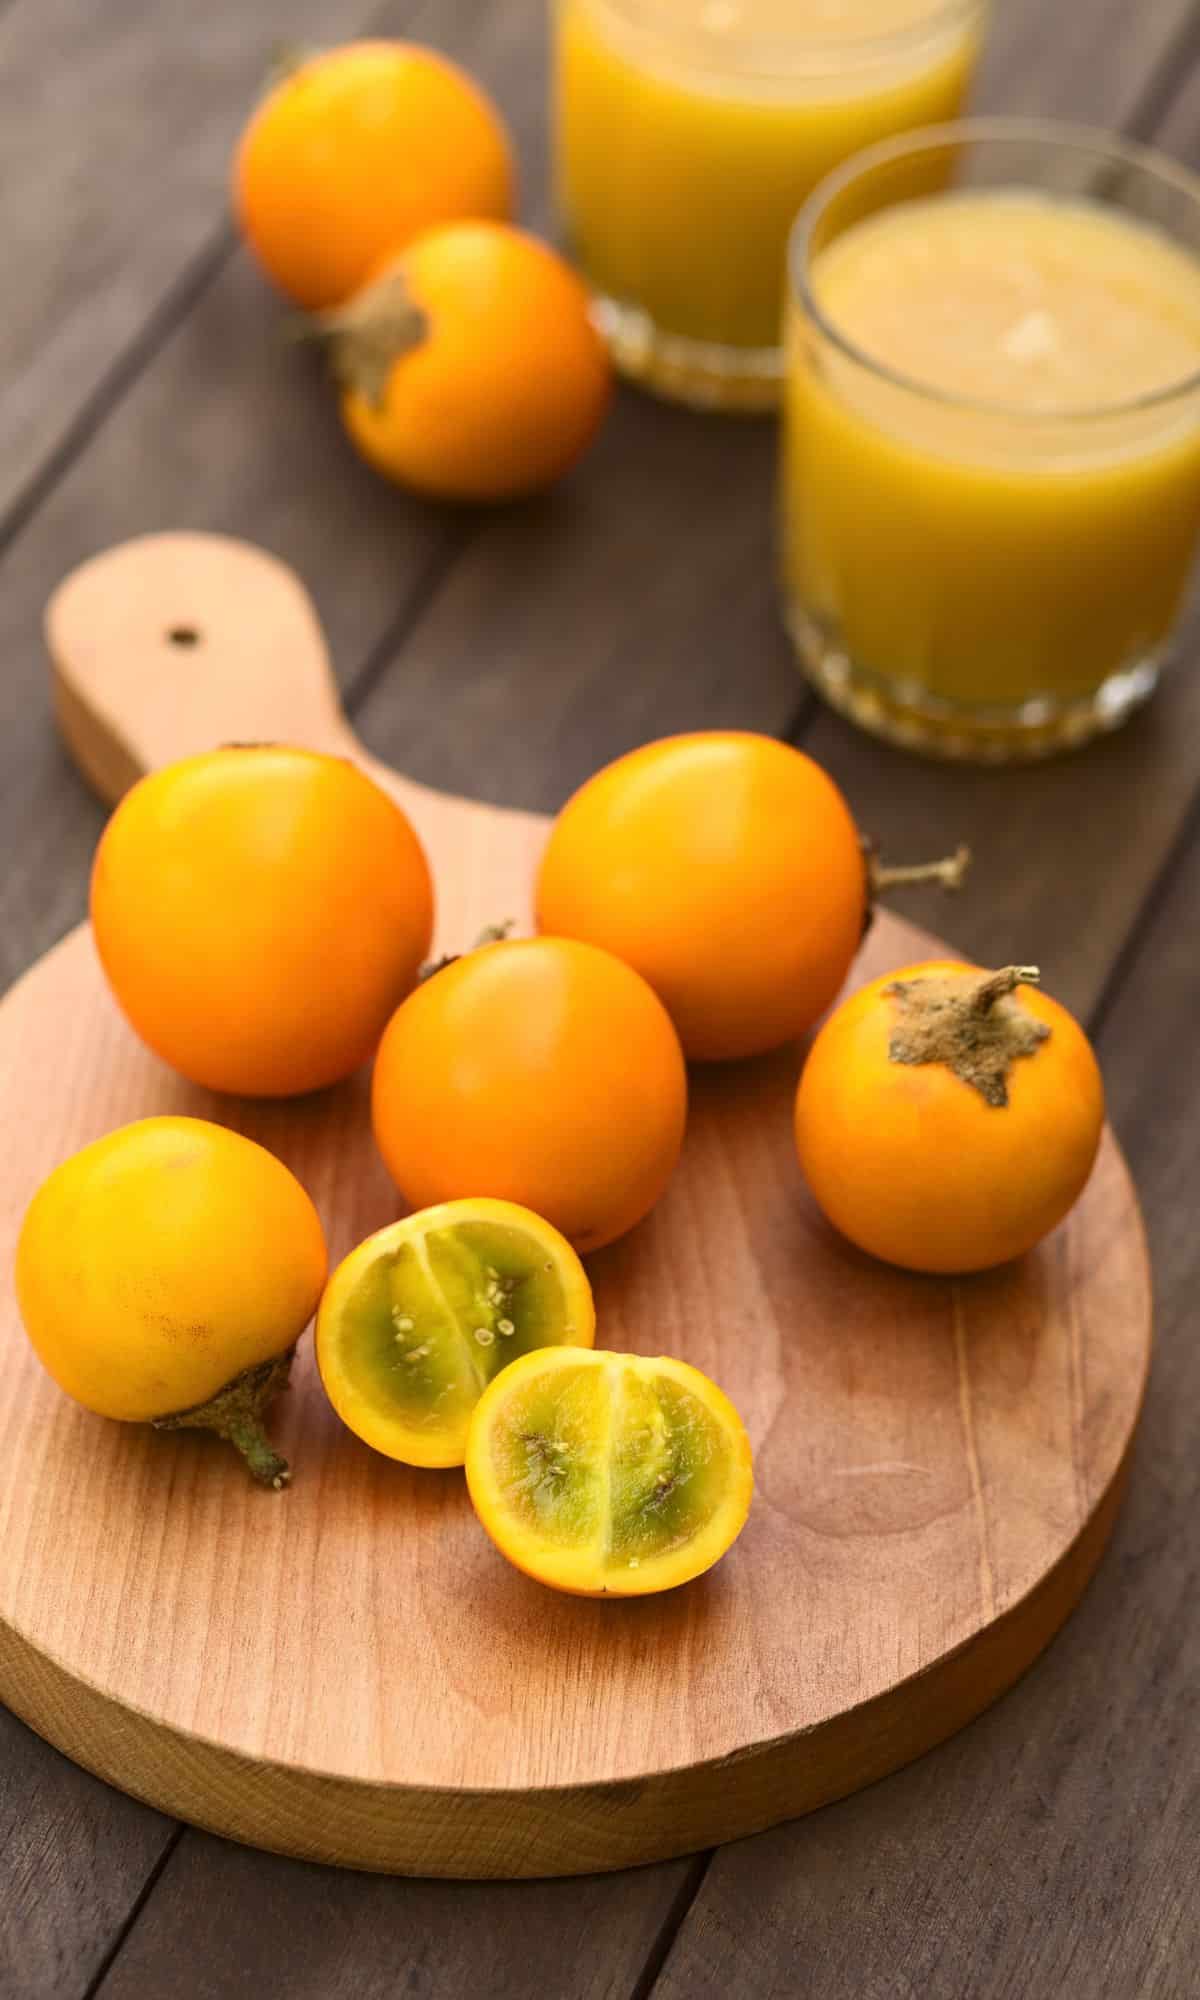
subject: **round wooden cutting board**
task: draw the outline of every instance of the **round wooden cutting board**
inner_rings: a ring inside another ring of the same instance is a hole
[[[319,1389],[308,1343],[273,1426],[296,1476],[282,1496],[255,1489],[226,1445],[107,1423],[74,1406],[45,1378],[23,1336],[11,1290],[12,1249],[28,1197],[56,1161],[120,1122],[169,1109],[222,1119],[278,1151],[315,1196],[336,1258],[398,1211],[370,1138],[366,1079],[287,1105],[218,1100],[181,1082],[141,1048],[115,1012],[83,928],[43,959],[0,1005],[0,1227],[5,1271],[0,1327],[0,1697],[76,1761],[157,1806],[241,1840],[326,1861],[416,1874],[522,1876],[612,1868],[696,1849],[798,1814],[879,1777],[958,1729],[1025,1671],[1077,1601],[1111,1528],[1147,1371],[1151,1304],[1136,1196],[1111,1135],[1083,1201],[1058,1233],[1021,1264],[959,1283],[915,1278],[874,1264],[831,1234],[805,1195],[789,1132],[798,1053],[695,1074],[686,1155],[666,1201],[631,1237],[591,1260],[602,1345],[681,1355],[715,1376],[742,1410],[756,1449],[757,1496],[742,1540],[710,1576],[658,1599],[600,1603],[555,1595],[507,1566],[475,1522],[460,1474],[412,1471],[374,1455],[341,1427]],[[527,917],[531,871],[545,822],[430,794],[369,762],[344,725],[312,606],[292,574],[258,551],[216,537],[151,537],[97,559],[63,585],[48,614],[61,724],[83,767],[113,797],[143,768],[221,740],[290,739],[359,755],[419,824],[439,882],[441,947],[463,947],[486,921]],[[861,979],[942,948],[881,914],[856,971]]]

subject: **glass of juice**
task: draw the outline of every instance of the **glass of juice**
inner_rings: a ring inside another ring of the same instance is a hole
[[[881,143],[835,171],[813,195],[792,230],[782,481],[785,612],[806,672],[833,705],[875,734],[943,756],[1001,762],[1049,753],[1114,727],[1155,689],[1185,593],[1200,525],[1200,180],[1165,158],[1081,128],[977,119]]]
[[[559,206],[575,257],[595,294],[598,314],[619,368],[662,393],[710,407],[761,409],[778,401],[787,236],[797,209],[825,174],[867,143],[957,114],[975,70],[988,0],[555,0],[556,181]]]

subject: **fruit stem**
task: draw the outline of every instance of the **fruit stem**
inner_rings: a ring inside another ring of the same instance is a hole
[[[1036,986],[1040,983],[1040,969],[1032,966],[1009,966],[987,976],[976,989],[972,1001],[973,1008],[980,1013],[988,1013],[997,1000],[1011,993],[1021,984]]]
[[[873,897],[891,888],[935,883],[947,891],[956,891],[962,887],[971,862],[971,851],[966,845],[960,845],[953,855],[929,863],[892,866],[882,865],[868,841],[864,846],[869,885]]]
[[[153,1428],[167,1430],[193,1428],[210,1430],[237,1448],[255,1482],[279,1492],[291,1480],[288,1462],[273,1449],[263,1424],[263,1412],[272,1400],[288,1386],[294,1346],[283,1354],[245,1370],[203,1404],[153,1419]]]

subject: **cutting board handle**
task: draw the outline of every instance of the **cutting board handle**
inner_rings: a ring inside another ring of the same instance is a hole
[[[64,739],[86,778],[106,801],[114,804],[138,777],[176,758],[226,742],[280,741],[352,755],[358,747],[342,713],[324,636],[309,594],[287,564],[246,542],[210,533],[164,533],[140,537],[97,555],[65,577],[46,606],[45,632],[53,669],[55,711]]]

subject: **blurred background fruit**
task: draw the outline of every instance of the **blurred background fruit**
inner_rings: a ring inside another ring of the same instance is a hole
[[[586,290],[569,266],[548,246],[517,229],[476,220],[431,229],[379,270],[368,287],[322,324],[348,433],[365,458],[387,477],[439,497],[484,501],[521,495],[549,484],[567,470],[590,444],[608,404],[611,371],[604,345],[591,323]]]
[[[240,226],[269,278],[299,304],[313,311],[348,299],[384,255],[400,249],[431,224],[462,217],[508,218],[514,210],[513,152],[500,113],[478,85],[444,55],[404,41],[365,40],[311,55],[270,90],[245,127],[233,168],[233,201]]]

